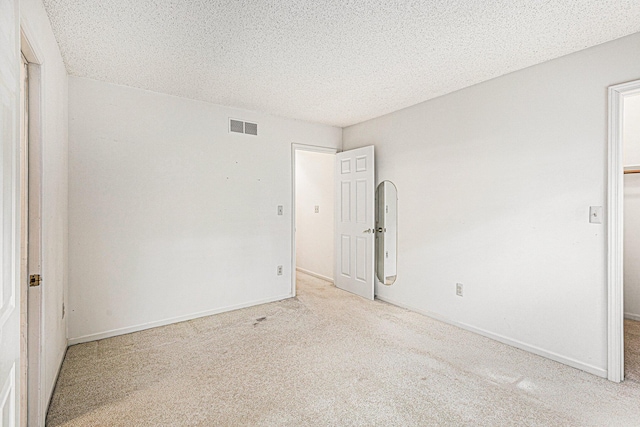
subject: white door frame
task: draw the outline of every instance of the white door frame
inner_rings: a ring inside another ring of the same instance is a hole
[[[295,165],[296,153],[297,151],[318,152],[328,154],[336,154],[339,150],[335,148],[316,146],[294,143],[292,143],[291,157],[292,173],[292,185],[291,214],[291,237],[292,241],[291,246],[292,250],[291,261],[291,296],[296,297],[296,174]],[[335,279],[335,270],[334,272],[334,281]]]
[[[608,340],[607,365],[608,379],[615,382],[621,382],[624,378],[624,316],[623,293],[623,258],[624,224],[623,209],[624,205],[623,154],[623,135],[624,99],[629,96],[640,94],[640,80],[637,80],[608,87],[609,114],[608,121],[609,134],[608,139],[608,240],[608,249],[607,253],[608,271],[607,287],[608,291]]]
[[[28,91],[29,117],[28,140],[28,193],[20,196],[28,198],[28,271],[27,276],[31,274],[41,274],[41,248],[42,152],[43,119],[42,114],[42,80],[43,56],[40,50],[34,42],[35,38],[28,25],[22,20],[20,49],[28,63]],[[26,408],[29,426],[43,426],[46,406],[43,384],[43,324],[44,320],[43,305],[43,286],[29,287],[27,283],[21,283],[21,295],[25,297],[20,310],[26,310],[26,324],[21,322],[21,334],[26,330],[27,338],[27,346],[21,352],[21,358],[27,358],[27,372],[20,375],[27,375],[28,385],[27,390],[21,390],[21,412]],[[26,425],[25,419],[22,425]]]
[[[20,403],[20,427],[27,427],[28,412],[27,401],[28,379],[28,291],[27,285],[28,281],[28,202],[28,110],[28,61],[21,52],[20,95],[20,137],[19,160],[19,184],[20,228],[19,232],[20,238],[20,269],[18,285],[20,294]]]

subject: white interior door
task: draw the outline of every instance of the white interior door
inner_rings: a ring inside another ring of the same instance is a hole
[[[335,244],[335,283],[337,287],[369,299],[374,299],[374,270],[375,200],[375,181],[374,146],[369,146],[343,152],[336,154],[336,176],[335,207],[336,211]]]
[[[0,162],[1,166],[0,183],[2,194],[0,201],[1,244],[0,279],[0,425],[10,427],[18,426],[19,419],[18,396],[19,389],[20,347],[19,250],[20,245],[19,225],[20,227],[18,202],[19,192],[17,173],[18,165],[18,122],[19,90],[18,85],[19,59],[16,55],[13,25],[9,25],[8,29],[1,31],[4,37],[0,47]],[[11,23],[3,17],[15,17],[13,5],[17,2],[3,2],[0,25]]]

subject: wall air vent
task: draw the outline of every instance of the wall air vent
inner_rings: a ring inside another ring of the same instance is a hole
[[[234,119],[229,119],[229,132],[234,133],[245,133],[243,134],[258,136],[258,124],[249,122],[244,122],[240,120]]]
[[[231,132],[240,133],[244,133],[244,122],[238,120],[230,119],[229,124],[229,131]]]
[[[257,135],[257,124],[255,123],[245,122],[245,134],[254,135],[258,136]]]

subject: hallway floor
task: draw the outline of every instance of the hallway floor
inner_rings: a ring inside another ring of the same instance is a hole
[[[617,385],[606,380],[417,314],[379,301],[369,301],[344,292],[319,279],[298,274],[298,297],[286,300],[70,347],[64,362],[47,419],[47,426],[341,426],[636,426],[640,424],[640,382],[637,376]]]
[[[640,321],[625,319],[624,324],[625,363],[625,380],[630,381],[634,381],[640,383]],[[640,419],[638,423],[640,426]]]

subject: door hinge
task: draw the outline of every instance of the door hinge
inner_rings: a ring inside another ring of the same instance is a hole
[[[39,274],[31,274],[30,277],[29,286],[31,287],[35,287],[40,285],[41,283],[41,275]]]

